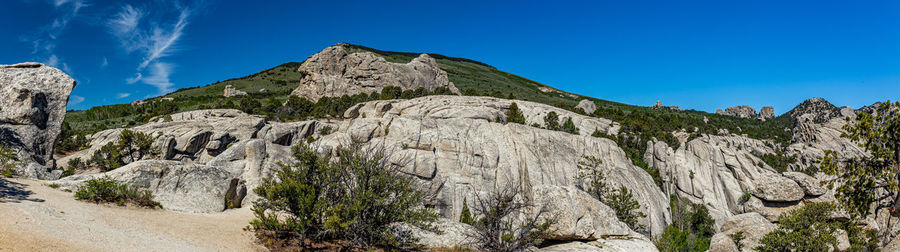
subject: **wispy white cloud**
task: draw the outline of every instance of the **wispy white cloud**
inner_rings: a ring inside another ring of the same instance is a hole
[[[137,30],[138,25],[141,19],[144,15],[143,11],[130,5],[124,5],[121,10],[110,19],[107,23],[111,33],[119,40],[123,48],[130,52],[142,47],[144,43],[144,39]]]
[[[119,93],[115,96],[119,99],[128,97],[132,94],[128,93]]]
[[[171,92],[174,85],[169,78],[172,72],[172,67],[170,64],[162,62],[156,62],[149,66],[150,76],[142,79],[143,83],[145,83],[156,87],[160,94]]]
[[[126,82],[129,84],[133,84],[137,82],[142,80],[143,78],[143,77],[142,73],[138,72],[134,77],[128,78],[127,77]]]
[[[68,104],[69,106],[78,104],[84,101],[85,99],[84,97],[76,95],[70,95],[69,98]]]
[[[59,59],[56,54],[52,54],[48,59],[43,62],[46,65],[58,68],[59,66]]]
[[[71,72],[67,65],[55,54],[55,49],[58,42],[58,38],[67,27],[70,22],[78,16],[81,10],[89,5],[87,0],[50,0],[49,3],[52,4],[54,9],[58,15],[52,22],[39,28],[33,34],[20,37],[20,41],[31,43],[33,48],[31,53],[36,57],[40,59],[41,57],[46,64],[59,68],[61,65],[65,71]]]
[[[188,23],[192,13],[191,9],[176,3],[174,8],[178,13],[166,13],[170,15],[151,15],[145,10],[129,5],[122,6],[120,10],[108,20],[107,25],[110,33],[118,39],[123,49],[128,53],[139,52],[142,58],[136,70],[135,76],[125,79],[127,83],[132,84],[138,81],[156,87],[160,94],[171,91],[174,85],[169,78],[173,68],[172,64],[162,61],[164,57],[173,55],[176,51],[178,41],[184,34],[184,30]]]
[[[150,42],[148,46],[148,53],[144,60],[139,67],[144,68],[152,62],[162,57],[170,55],[174,45],[182,35],[182,31],[187,24],[187,19],[190,13],[188,9],[182,9],[179,15],[178,21],[174,24],[172,28],[168,30],[155,26],[149,40]]]
[[[103,57],[101,63],[100,68],[103,69],[101,68],[106,68],[109,64],[108,59],[105,57]]]

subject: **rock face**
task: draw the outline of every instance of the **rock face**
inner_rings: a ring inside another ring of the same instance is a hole
[[[439,87],[449,88],[453,93],[459,94],[458,90],[449,80],[446,72],[440,69],[434,59],[425,53],[405,64],[388,62],[383,58],[371,52],[351,52],[344,46],[340,44],[327,48],[304,61],[298,70],[304,75],[299,86],[291,94],[306,98],[314,102],[323,96],[335,97],[363,93],[380,92],[383,87],[390,86],[398,86],[405,90],[414,89],[421,87],[431,91]]]
[[[589,115],[594,113],[596,110],[596,105],[594,102],[587,99],[582,99],[575,108],[578,109],[582,109],[585,113]]]
[[[147,189],[153,192],[155,200],[161,203],[165,209],[186,212],[205,213],[222,211],[226,205],[226,196],[234,175],[227,171],[217,167],[186,163],[178,161],[146,160],[132,163],[104,174],[84,175],[77,175],[64,178],[55,182],[60,185],[60,188],[74,190],[86,180],[98,178],[105,176],[120,182]]]
[[[75,81],[60,70],[38,63],[22,63],[13,65],[0,65],[0,117],[0,143],[11,146],[16,149],[19,160],[24,161],[26,165],[17,171],[20,175],[33,178],[55,179],[59,177],[60,171],[54,172],[55,162],[52,156],[54,151],[53,146],[60,132],[60,128],[65,115],[68,98],[75,85]]]

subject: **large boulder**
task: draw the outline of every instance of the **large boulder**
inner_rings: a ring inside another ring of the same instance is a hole
[[[596,110],[596,105],[593,101],[586,99],[582,99],[575,108],[577,109],[581,109],[583,111],[587,114],[593,114]]]
[[[792,179],[776,174],[771,174],[756,180],[756,189],[753,193],[754,196],[767,201],[778,202],[794,202],[803,199],[805,194],[803,189]]]
[[[54,145],[60,132],[61,125],[64,119],[68,98],[76,83],[73,79],[58,69],[38,63],[21,63],[13,65],[0,65],[0,144],[11,146],[17,150],[17,154],[20,160],[25,162],[24,167],[20,167],[17,172],[25,177],[51,179],[59,178],[60,172],[53,172],[55,165],[55,161],[52,156],[54,152]]]
[[[165,209],[183,212],[201,213],[220,212],[226,208],[227,199],[240,201],[242,197],[237,197],[228,193],[231,189],[238,192],[247,190],[240,187],[240,183],[233,183],[234,176],[228,171],[217,167],[173,161],[151,160],[144,160],[135,162],[106,173],[87,175],[76,175],[67,177],[54,182],[64,189],[75,190],[87,180],[105,177],[133,186],[147,189],[153,192],[154,200],[160,202]]]
[[[740,232],[743,236],[740,247],[745,251],[750,251],[754,248],[760,245],[759,240],[764,236],[778,227],[769,221],[758,213],[751,212],[734,216],[728,219],[722,226],[722,231],[713,236],[711,242],[710,251],[736,251],[737,246],[731,237]]]
[[[291,94],[306,98],[314,102],[323,96],[334,97],[364,93],[380,92],[385,86],[398,86],[405,90],[415,89],[420,87],[430,91],[440,87],[445,87],[458,94],[458,89],[449,81],[447,73],[439,68],[435,59],[423,53],[408,63],[397,63],[389,62],[375,53],[354,49],[345,44],[338,44],[327,48],[304,61],[298,70],[304,75],[299,86]]]

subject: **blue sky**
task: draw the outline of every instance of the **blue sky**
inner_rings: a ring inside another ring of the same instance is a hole
[[[777,113],[782,114],[806,98],[823,97],[839,106],[859,107],[879,100],[900,99],[900,2],[894,1],[441,1],[261,1],[257,2],[218,0],[197,1],[4,0],[0,5],[0,65],[26,61],[46,62],[66,71],[78,81],[68,108],[82,109],[105,104],[125,103],[179,89],[247,75],[290,61],[300,61],[326,47],[339,42],[349,42],[383,50],[429,52],[472,59],[571,92],[631,104],[648,106],[660,99],[665,104],[707,111],[744,104],[757,108],[773,104]]]

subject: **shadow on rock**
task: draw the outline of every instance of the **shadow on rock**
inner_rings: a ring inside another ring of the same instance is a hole
[[[34,198],[29,198],[33,193],[26,189],[27,185],[7,180],[7,179],[0,178],[0,203],[18,203],[24,200],[36,202],[42,202],[45,200]]]

